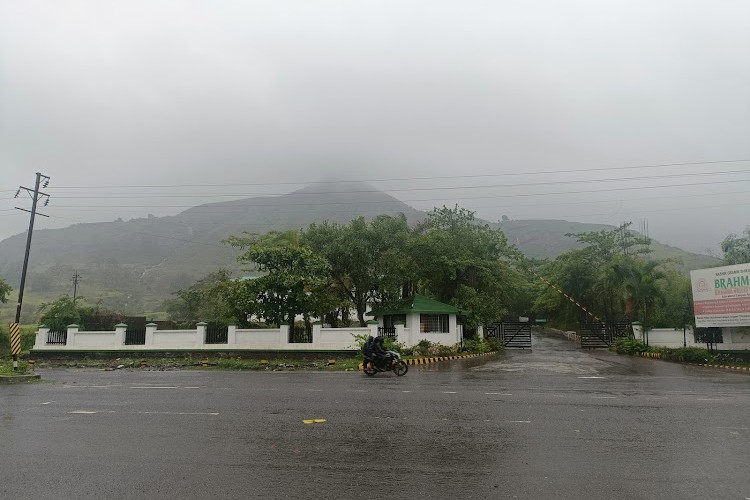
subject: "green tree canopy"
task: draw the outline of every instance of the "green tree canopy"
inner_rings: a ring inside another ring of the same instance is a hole
[[[8,299],[8,297],[12,289],[8,283],[0,277],[0,303],[6,303]]]
[[[410,249],[419,277],[416,290],[458,307],[469,326],[491,322],[500,319],[515,306],[520,306],[518,298],[525,295],[520,292],[528,288],[526,274],[518,271],[515,265],[524,258],[517,249],[509,245],[503,232],[479,223],[475,218],[475,213],[457,206],[453,208],[442,207],[431,211],[427,220],[417,225]]]
[[[243,296],[234,298],[245,305],[248,314],[253,314],[268,322],[278,324],[284,323],[293,324],[297,315],[302,315],[307,322],[309,317],[319,315],[320,297],[315,294],[322,294],[327,288],[328,264],[324,258],[316,254],[309,248],[301,245],[299,231],[278,232],[274,231],[260,236],[247,235],[239,237],[233,236],[227,240],[230,244],[246,250],[237,258],[240,262],[254,264],[259,271],[267,273],[257,278],[247,281],[240,291]]]
[[[724,257],[723,261],[724,265],[729,265],[750,263],[750,226],[747,226],[742,235],[731,234],[726,237],[721,244],[722,251],[724,252]]]

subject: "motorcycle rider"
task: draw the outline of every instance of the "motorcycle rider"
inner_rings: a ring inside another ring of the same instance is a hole
[[[368,363],[375,363],[373,358],[374,352],[373,353],[374,348],[375,340],[373,336],[369,336],[366,342],[363,347],[363,369],[366,368]]]
[[[381,371],[385,371],[386,362],[390,357],[390,355],[384,346],[384,337],[379,336],[374,340],[373,347],[373,356],[375,361],[374,365],[377,370]]]

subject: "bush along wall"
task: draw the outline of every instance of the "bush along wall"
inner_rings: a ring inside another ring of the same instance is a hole
[[[630,338],[622,338],[617,340],[611,349],[620,354],[631,355],[656,358],[669,361],[712,366],[733,367],[746,370],[750,369],[750,363],[743,360],[728,353],[715,353],[703,348],[691,347],[676,348],[660,347],[651,347],[639,340]]]

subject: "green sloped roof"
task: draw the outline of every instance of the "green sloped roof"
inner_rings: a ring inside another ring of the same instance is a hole
[[[398,304],[391,307],[373,310],[366,315],[371,316],[378,317],[386,315],[418,313],[431,314],[458,314],[458,309],[451,305],[443,303],[425,296],[415,294],[414,296],[403,300]]]

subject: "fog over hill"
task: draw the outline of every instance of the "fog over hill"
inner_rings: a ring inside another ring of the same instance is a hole
[[[195,206],[175,216],[141,218],[123,221],[76,224],[63,229],[35,230],[33,239],[24,312],[32,314],[39,302],[72,292],[70,278],[77,270],[83,277],[79,292],[92,303],[100,300],[107,306],[134,312],[153,311],[176,290],[187,286],[206,274],[224,266],[238,273],[241,269],[236,260],[239,251],[221,242],[230,235],[307,227],[311,223],[327,220],[344,223],[360,216],[371,218],[381,214],[404,214],[412,225],[426,217],[426,213],[415,209],[391,196],[362,183],[320,183],[285,195],[257,197]],[[510,241],[532,258],[554,257],[576,246],[576,242],[564,233],[604,229],[610,226],[551,220],[505,221],[492,226],[502,228]],[[0,241],[0,275],[15,288],[19,281],[26,236],[22,233]],[[715,259],[654,243],[655,255],[679,257],[691,268],[709,266]],[[7,303],[1,312],[6,315]]]

